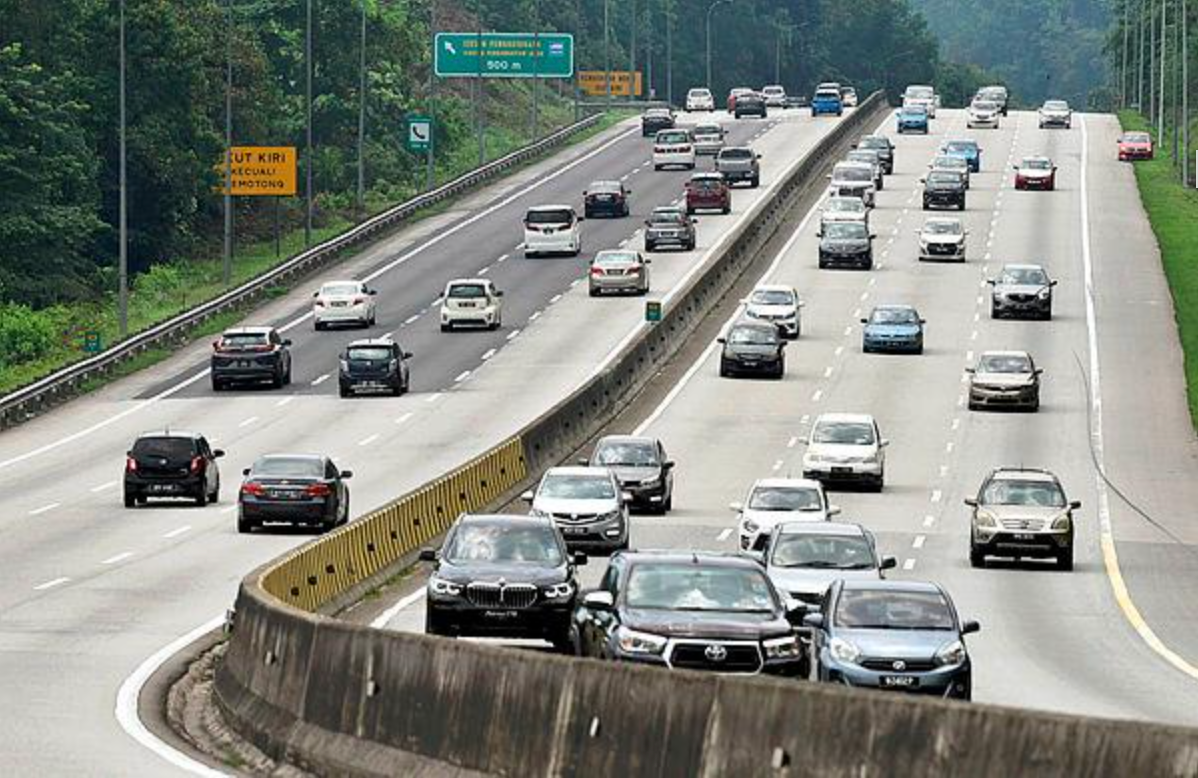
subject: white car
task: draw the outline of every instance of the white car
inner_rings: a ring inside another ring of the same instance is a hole
[[[875,206],[876,190],[874,183],[874,168],[870,164],[855,162],[840,162],[835,165],[831,174],[829,174],[830,184],[828,193],[830,197],[856,197],[862,200],[867,209]]]
[[[784,87],[777,85],[769,85],[762,88],[761,93],[765,100],[767,107],[785,107],[787,95]]]
[[[968,128],[999,128],[1001,109],[998,103],[987,100],[974,100],[968,109],[967,124]]]
[[[314,328],[319,331],[331,324],[347,323],[365,327],[374,326],[376,319],[376,307],[375,296],[377,292],[360,281],[327,281],[314,295],[313,312]]]
[[[675,166],[694,170],[696,163],[694,140],[690,130],[684,129],[658,130],[654,140],[654,147],[652,160],[655,172],[669,166]]]
[[[701,123],[696,125],[692,131],[695,153],[699,155],[717,155],[724,148],[725,138],[725,131],[719,124],[711,123]]]
[[[823,225],[835,222],[862,222],[869,227],[869,210],[861,198],[857,197],[848,197],[834,196],[826,199],[821,214],[821,232]]]
[[[688,91],[685,104],[685,110],[689,112],[702,111],[715,111],[714,97],[711,91],[705,88],[693,88]]]
[[[803,458],[803,477],[820,481],[826,485],[830,483],[849,483],[861,484],[875,491],[883,491],[885,474],[885,450],[889,442],[881,436],[877,423],[870,414],[825,413],[817,418],[805,443],[807,448]]]
[[[857,107],[859,100],[858,95],[854,87],[844,86],[846,87],[841,87],[842,104],[846,107]]]
[[[797,291],[792,287],[776,284],[763,284],[756,287],[750,295],[741,301],[745,308],[745,315],[751,319],[773,323],[786,339],[797,339],[801,333],[801,309],[805,304],[801,299]]]
[[[1039,128],[1056,127],[1071,128],[1072,111],[1068,103],[1062,100],[1047,100],[1039,110]]]
[[[521,498],[530,504],[530,515],[552,519],[569,546],[599,547],[611,550],[628,549],[629,537],[628,503],[631,496],[623,492],[612,470],[604,467],[566,466],[551,468],[545,472],[536,490],[524,492]]]
[[[524,220],[524,254],[526,258],[544,254],[566,254],[576,256],[581,253],[582,247],[581,224],[584,218],[577,215],[573,207],[566,205],[546,205],[529,207]]]
[[[758,479],[750,489],[744,501],[731,503],[729,507],[738,514],[737,521],[738,551],[742,554],[760,557],[768,544],[774,527],[781,522],[807,521],[818,522],[826,521],[840,512],[840,508],[829,505],[823,486],[819,481],[807,479],[779,478]]]
[[[503,292],[498,290],[490,279],[480,278],[462,278],[448,281],[442,296],[440,312],[440,327],[442,332],[447,332],[460,325],[482,326],[494,331],[502,325],[502,302]]]
[[[921,229],[917,231],[919,242],[919,260],[942,260],[964,262],[966,258],[966,240],[968,232],[957,217],[933,217],[927,219]]]
[[[903,105],[912,105],[923,106],[927,111],[929,119],[934,119],[940,103],[933,87],[926,85],[909,85],[903,93]]]

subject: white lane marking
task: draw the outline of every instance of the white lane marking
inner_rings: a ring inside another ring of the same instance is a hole
[[[724,528],[717,536],[717,540],[721,542],[726,541],[732,532],[732,528]]]
[[[165,539],[172,539],[182,535],[191,530],[191,525],[185,525],[163,534],[162,537]]]
[[[416,321],[420,318],[420,314],[414,314],[405,319],[403,323],[405,325],[410,325]]]
[[[492,348],[487,351],[481,356],[481,360],[485,362],[491,358],[497,353],[497,349]]]
[[[36,591],[44,591],[66,583],[72,580],[68,577],[59,577],[37,585],[32,588]]]
[[[825,368],[824,375],[824,379],[829,378],[833,375],[834,369],[830,365],[829,367]]]
[[[238,504],[232,504],[221,509],[221,514],[229,514],[234,512],[238,510]]]
[[[871,277],[869,280],[867,285],[871,287],[875,286],[876,282],[876,277]]]
[[[976,340],[978,339],[979,333],[976,329],[971,332],[970,339],[971,341]]]
[[[850,326],[846,326],[844,333],[845,336],[851,335],[853,330],[853,328],[850,324]]]
[[[945,447],[945,452],[951,454],[956,444],[952,441],[947,441]]]
[[[519,251],[523,249],[525,246],[524,242],[519,242],[521,243],[516,244],[514,248],[515,251]]]
[[[844,345],[840,345],[835,348],[834,355],[838,357],[842,355],[845,349]]]
[[[549,303],[553,304],[561,300],[562,294],[559,293],[550,298]]]
[[[521,331],[520,329],[515,329],[507,335],[506,339],[510,341],[518,337]]]
[[[571,280],[570,287],[572,288],[576,287],[583,279],[579,278],[572,281]]]
[[[117,481],[109,481],[91,488],[90,491],[93,493],[99,493],[105,491],[114,487],[117,485]]]
[[[806,425],[810,423],[810,414],[804,414],[800,420],[800,425]]]
[[[918,549],[922,548],[926,540],[926,535],[917,535],[914,539],[912,545],[913,549]]]
[[[478,272],[478,276],[484,276],[490,272],[491,266],[481,268]]]
[[[358,442],[358,446],[362,447],[367,446],[376,441],[380,436],[379,432],[374,434],[370,435]]]
[[[939,465],[939,473],[940,477],[946,477],[948,473],[949,469],[949,465]]]
[[[859,299],[864,302],[865,301],[869,298],[869,292],[863,292],[860,297]]]
[[[786,447],[789,449],[793,449],[797,445],[799,438],[793,436],[789,439]]]
[[[122,552],[106,559],[102,560],[101,564],[106,565],[111,565],[125,560],[133,556],[133,552]]]
[[[58,502],[53,502],[34,509],[29,512],[28,516],[35,516],[43,514],[55,509],[62,504]]]
[[[465,380],[470,376],[472,371],[468,370],[467,369],[454,378],[454,383],[459,383]]]
[[[399,417],[394,420],[397,425],[402,425],[411,419],[415,414],[411,412],[408,412]]]
[[[780,460],[776,460],[772,467],[772,471],[777,472],[782,468],[784,464],[784,460],[778,459]]]
[[[812,402],[818,402],[822,399],[823,395],[823,390],[816,390],[812,396]]]
[[[927,515],[924,517],[923,526],[926,527],[930,527],[934,525],[936,520],[935,515]]]
[[[859,320],[861,316],[862,310],[861,308],[856,308],[851,316],[855,320]]]
[[[504,262],[509,258],[510,258],[510,254],[505,253],[496,259],[496,264],[500,264]]]
[[[330,374],[326,373],[319,376],[311,382],[311,386],[317,386],[325,382],[330,378]]]
[[[542,311],[538,310],[531,314],[528,321],[531,323],[541,316]]]
[[[283,407],[291,403],[296,399],[296,395],[292,395],[283,398],[275,403],[275,407]]]
[[[903,570],[908,571],[913,570],[917,561],[913,558],[907,558],[903,564]]]
[[[930,501],[933,503],[939,503],[941,500],[943,495],[942,490],[936,489],[931,492]]]
[[[370,626],[375,629],[381,629],[386,627],[388,623],[394,619],[399,613],[425,597],[426,591],[423,586],[420,589],[402,598],[390,607],[384,611],[371,622]]]
[[[437,392],[426,398],[426,403],[432,403],[440,399],[443,393],[441,392]]]
[[[951,424],[951,429],[955,431],[959,429],[962,420],[958,417],[954,418]]]
[[[239,428],[243,428],[257,422],[259,417],[255,416],[251,416],[241,421],[238,425]]]

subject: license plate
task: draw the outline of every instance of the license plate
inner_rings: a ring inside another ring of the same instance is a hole
[[[914,676],[882,676],[880,679],[880,686],[884,688],[914,688],[918,686],[918,679]]]
[[[565,535],[583,535],[588,531],[584,528],[578,527],[561,527],[561,532]]]
[[[168,493],[176,491],[176,486],[172,484],[152,484],[148,486],[148,490],[152,493]]]
[[[1014,540],[1021,541],[1032,541],[1036,539],[1036,536],[1033,534],[1021,533],[1017,533],[1012,536]]]
[[[277,490],[273,489],[267,491],[267,496],[272,499],[283,500],[290,500],[299,498],[299,493],[291,490]]]
[[[501,611],[489,610],[484,612],[484,616],[489,619],[504,620],[518,617],[518,613],[515,611],[505,610]]]
[[[835,474],[851,474],[853,471],[851,467],[843,466],[833,466],[830,471]]]

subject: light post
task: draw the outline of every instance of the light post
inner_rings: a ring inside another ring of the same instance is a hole
[[[673,8],[673,0],[665,0],[666,63],[666,85],[667,103],[672,106],[673,102],[672,46]]]
[[[361,0],[359,89],[357,153],[357,173],[356,204],[360,220],[364,217],[365,211],[364,203],[365,189],[364,155],[367,79],[367,7],[366,0]]]
[[[712,87],[712,54],[711,31],[711,21],[713,13],[717,7],[721,5],[731,3],[733,0],[714,0],[709,7],[706,14],[705,32],[706,44],[706,87],[710,90]]]
[[[225,188],[223,201],[224,213],[224,227],[222,260],[222,281],[226,286],[231,282],[232,268],[233,203],[232,198],[232,104],[233,73],[232,46],[233,29],[232,18],[232,0],[226,0],[226,72],[225,95],[225,153],[224,180]]]
[[[313,0],[307,0],[306,7],[305,57],[306,101],[305,198],[305,247],[311,247],[313,220],[313,117],[313,45]]]
[[[434,159],[436,140],[436,75],[435,70],[436,52],[434,48],[429,65],[429,81],[428,85],[430,126],[430,141],[426,156],[426,190],[432,191],[435,184],[435,163]],[[429,27],[430,35],[435,46],[437,27],[437,0],[430,0],[429,7]]]
[[[128,311],[127,198],[126,133],[126,25],[125,0],[120,1],[119,35],[119,187],[119,269],[118,314],[119,334],[122,339],[128,335]]]
[[[534,0],[533,6],[534,28],[534,47],[532,93],[531,126],[531,142],[535,142],[538,136],[539,110],[539,70],[540,52],[539,33],[540,23],[539,4],[538,0]]]

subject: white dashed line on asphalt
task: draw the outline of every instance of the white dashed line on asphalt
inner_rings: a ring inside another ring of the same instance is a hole
[[[579,278],[572,281],[571,280],[570,287],[572,288],[576,287],[583,279]]]
[[[497,258],[496,264],[500,264],[506,261],[511,255],[506,253]]]
[[[851,335],[853,330],[852,326],[851,325],[846,327],[844,331],[844,335],[847,336]]]
[[[426,403],[432,403],[437,401],[441,397],[443,393],[437,392],[426,398]]]
[[[400,425],[404,424],[411,419],[415,415],[411,412],[408,412],[399,417],[395,418],[395,424]]]
[[[717,536],[717,540],[722,542],[728,539],[732,532],[732,528],[724,528]]]
[[[835,370],[830,366],[825,368],[824,374],[824,378],[830,378]]]
[[[69,582],[71,579],[67,577],[59,577],[35,586],[32,588],[36,591],[44,591]]]
[[[909,558],[904,561],[903,566],[903,570],[908,571],[913,570],[917,561],[913,558]]]
[[[56,502],[50,503],[34,509],[29,512],[28,516],[35,516],[43,514],[55,509],[61,505],[61,503]]]
[[[852,318],[855,320],[859,320],[862,314],[862,308],[858,308],[853,311]]]
[[[942,490],[936,489],[931,492],[930,501],[933,503],[939,503],[941,500],[943,495]]]
[[[930,527],[934,525],[936,520],[935,516],[929,514],[924,517],[923,526],[926,527]]]
[[[812,396],[812,402],[818,402],[822,399],[823,395],[823,390],[816,390]]]
[[[949,469],[949,465],[941,465],[939,468],[939,474],[942,478],[947,476]]]
[[[549,299],[550,304],[553,304],[561,300],[563,294],[557,294]]]
[[[869,292],[864,292],[861,294],[859,299],[863,302],[869,299]]]
[[[241,421],[238,425],[239,428],[243,428],[257,422],[259,417],[255,416],[251,416]]]
[[[951,424],[951,429],[955,431],[959,429],[961,422],[960,418],[954,418]]]
[[[926,541],[926,535],[917,535],[914,539],[912,545],[913,549],[921,549]]]
[[[326,373],[321,375],[312,381],[311,384],[313,386],[318,386],[326,381],[330,378],[330,374]]]
[[[89,489],[93,493],[99,493],[107,490],[116,486],[118,482],[114,481],[110,481],[98,485]]]
[[[403,323],[405,325],[410,325],[416,321],[420,318],[420,314],[414,314],[405,319]]]
[[[111,565],[125,560],[133,556],[133,552],[123,552],[101,561],[101,564],[106,565]]]
[[[945,447],[945,453],[952,453],[955,447],[955,443],[952,441],[947,441]]]
[[[784,460],[778,459],[780,460],[776,460],[772,467],[772,471],[775,472],[779,471],[783,466],[785,464]]]
[[[487,275],[490,271],[490,266],[481,268],[478,272],[478,276],[483,276]]]
[[[172,539],[182,535],[191,530],[191,525],[185,525],[163,534],[162,537],[165,539]]]
[[[786,447],[789,449],[793,449],[798,443],[799,439],[798,437],[794,437],[792,436],[789,440]]]
[[[275,407],[284,407],[292,402],[296,399],[296,395],[292,395],[283,398],[275,403]]]
[[[484,352],[481,358],[484,362],[488,360],[495,355],[498,351],[494,348],[492,348],[485,352]]]
[[[238,510],[238,504],[232,504],[221,509],[221,514],[227,514],[232,513]]]
[[[521,331],[519,329],[515,329],[509,333],[505,338],[510,341],[518,337]]]
[[[465,370],[455,377],[454,383],[459,383],[466,380],[471,374],[471,370]]]
[[[362,447],[367,446],[376,441],[380,437],[380,433],[375,433],[365,438],[358,442],[358,446]]]

